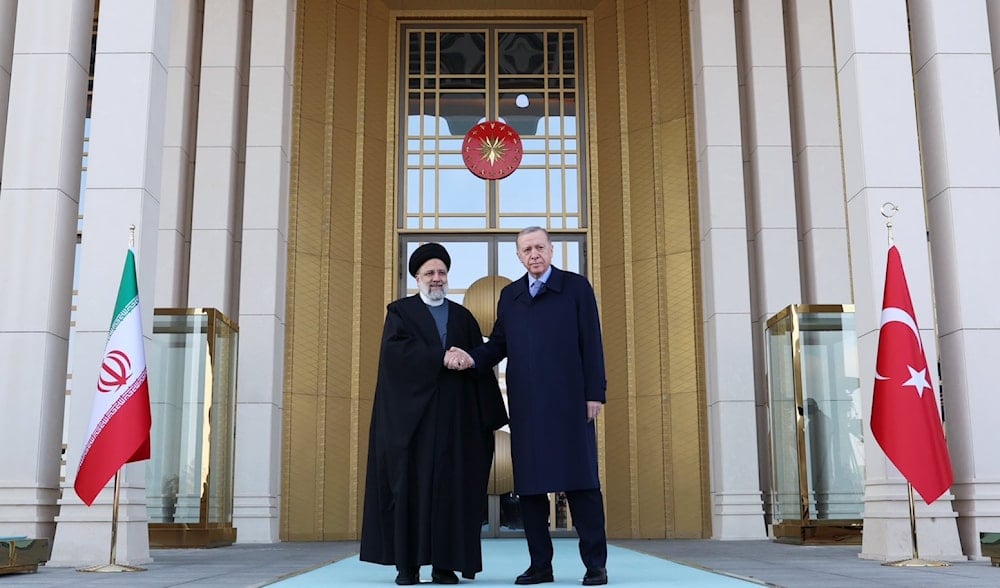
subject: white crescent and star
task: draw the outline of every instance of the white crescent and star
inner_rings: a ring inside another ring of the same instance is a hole
[[[908,327],[913,334],[920,350],[921,354],[923,353],[922,343],[914,317],[902,309],[894,307],[889,307],[882,310],[880,330],[889,323],[894,322],[898,322]],[[911,378],[902,384],[904,386],[913,386],[919,398],[922,398],[924,389],[931,389],[927,376],[927,369],[916,370],[912,367],[907,365]],[[876,371],[875,380],[888,380],[889,378],[882,376]]]

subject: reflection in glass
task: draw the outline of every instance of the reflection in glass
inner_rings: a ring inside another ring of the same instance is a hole
[[[817,519],[861,518],[863,448],[862,443],[860,395],[853,314],[845,314],[842,318],[831,314],[804,314],[800,322],[802,381],[805,415],[807,471],[813,496],[810,515]]]
[[[433,113],[444,120],[447,126],[440,131],[440,135],[445,136],[450,135],[464,137],[466,133],[486,116],[486,100],[485,93],[442,93],[439,97],[440,110]]]
[[[543,42],[544,32],[507,32],[499,34],[499,52],[498,69],[500,74],[536,74],[544,72],[543,66],[545,62],[545,48]]]
[[[433,73],[436,65],[440,63],[442,78],[449,80],[448,85],[452,87],[475,87],[479,85],[482,76],[485,72],[485,51],[486,41],[484,32],[441,32],[440,37],[440,58],[439,63],[435,58],[434,48],[430,40],[432,33],[427,35],[428,39],[427,45],[430,49],[425,56],[425,67],[428,72]],[[471,77],[462,77],[464,74]]]

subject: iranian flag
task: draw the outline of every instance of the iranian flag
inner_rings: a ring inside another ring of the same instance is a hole
[[[74,485],[75,491],[84,503],[90,506],[107,483],[124,464],[149,459],[151,416],[134,254],[130,247],[127,254],[116,303],[98,379],[96,393],[86,441]]]

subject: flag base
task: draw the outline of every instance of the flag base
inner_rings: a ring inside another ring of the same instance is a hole
[[[83,572],[113,573],[122,572],[135,572],[146,571],[146,568],[119,564],[107,564],[97,565],[84,568],[80,568],[76,571]]]
[[[891,562],[886,562],[882,564],[886,566],[901,567],[947,567],[951,564],[941,561],[926,560],[919,558],[912,558]]]

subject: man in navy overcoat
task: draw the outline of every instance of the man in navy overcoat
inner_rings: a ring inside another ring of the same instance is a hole
[[[580,541],[580,554],[587,569],[583,585],[607,584],[607,546],[603,502],[598,473],[598,459],[594,420],[606,400],[606,381],[600,324],[594,290],[584,276],[552,267],[553,246],[546,230],[531,226],[517,235],[518,256],[528,273],[501,290],[497,308],[497,319],[488,342],[470,352],[475,369],[488,370],[505,357],[515,491],[519,495],[531,565],[514,583],[533,584],[553,581],[551,561],[553,552],[548,523],[549,508],[547,492],[565,492]]]

